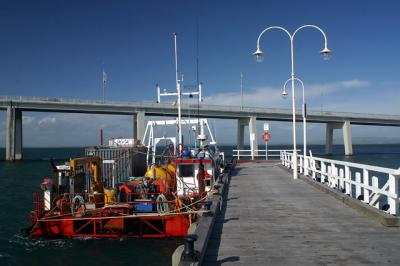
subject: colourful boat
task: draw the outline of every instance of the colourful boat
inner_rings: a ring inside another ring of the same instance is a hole
[[[208,144],[214,145],[215,141],[206,119],[198,119],[181,120],[180,95],[198,95],[199,104],[201,100],[201,85],[199,84],[197,92],[182,93],[180,89],[181,81],[177,79],[177,93],[165,93],[161,94],[158,86],[158,103],[161,96],[177,95],[178,101],[178,119],[166,121],[149,121],[143,140],[143,144],[148,139],[146,163],[141,166],[149,165],[144,176],[132,177],[124,181],[113,172],[109,175],[102,175],[102,168],[111,163],[114,165],[117,158],[107,159],[96,156],[89,156],[73,159],[64,165],[58,166],[53,165],[53,177],[44,179],[41,185],[41,191],[34,194],[34,209],[31,213],[31,220],[32,224],[28,231],[31,236],[82,237],[157,237],[184,236],[188,234],[190,226],[198,220],[199,216],[208,211],[205,207],[208,195],[213,193],[216,182],[222,173],[224,155],[217,150],[209,149]],[[198,147],[186,148],[183,144],[182,125],[188,125],[190,135],[194,126],[198,134]],[[178,142],[176,137],[163,137],[156,138],[154,127],[161,125],[172,125],[178,129]],[[169,142],[161,156],[156,156],[157,145],[161,140]],[[211,141],[206,145],[205,127],[209,130]],[[176,45],[176,34],[174,38]]]

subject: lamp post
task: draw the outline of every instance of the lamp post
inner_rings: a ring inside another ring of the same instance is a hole
[[[302,88],[302,108],[303,128],[303,154],[304,162],[303,160],[304,168],[304,175],[308,175],[308,171],[307,148],[307,140],[306,121],[306,115],[307,117],[306,110],[305,94],[304,89],[304,84],[302,80],[298,78],[294,78],[295,81],[297,81],[301,84]],[[291,77],[284,83],[282,95],[283,98],[287,98],[288,94],[286,90],[286,86],[289,81],[291,81]]]
[[[327,38],[325,32],[319,27],[315,25],[303,25],[295,30],[293,33],[291,33],[283,27],[277,26],[272,26],[264,29],[258,36],[256,50],[253,54],[255,57],[256,61],[261,62],[263,58],[263,53],[260,49],[260,45],[259,43],[261,38],[264,33],[270,30],[275,29],[283,31],[289,36],[291,47],[291,75],[292,97],[292,104],[293,126],[293,178],[297,179],[298,176],[297,171],[297,162],[296,133],[296,129],[295,98],[294,83],[295,79],[294,68],[294,50],[293,46],[294,42],[294,38],[299,31],[305,28],[312,28],[317,30],[323,34],[324,40],[324,48],[320,52],[324,59],[328,59],[331,51],[328,47],[327,42]]]

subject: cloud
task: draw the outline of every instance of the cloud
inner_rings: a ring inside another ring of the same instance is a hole
[[[282,101],[281,94],[281,90],[270,87],[265,87],[261,88],[257,88],[244,93],[243,96],[243,106],[251,106],[264,107],[272,105],[279,105],[279,101]],[[240,93],[220,93],[211,95],[204,98],[204,103],[214,105],[239,106],[240,106],[242,97]]]
[[[360,88],[364,88],[370,86],[370,82],[368,81],[356,79],[351,79],[353,80],[348,80],[335,82],[320,84],[313,84],[309,85],[305,84],[306,92],[307,96],[318,96],[322,94],[329,94],[343,89]]]
[[[40,119],[37,124],[39,125],[54,124],[56,123],[57,119],[54,117],[45,117],[41,119]]]
[[[370,82],[364,80],[354,79],[352,80],[351,80],[339,82],[339,84],[346,88],[353,88],[366,87],[370,85]]]
[[[288,101],[284,101],[281,96],[283,88],[265,87],[260,87],[245,91],[243,95],[243,105],[249,107],[273,107],[288,108]],[[345,89],[369,87],[371,82],[364,80],[352,79],[348,80],[328,83],[316,84],[310,84],[304,83],[306,95],[306,97],[312,97],[330,94]],[[240,92],[230,92],[228,93],[220,93],[211,95],[204,98],[204,102],[207,104],[223,105],[228,106],[240,106],[242,98]],[[296,83],[296,89],[300,88],[298,83]],[[287,89],[291,87],[289,82],[287,85]],[[296,94],[301,93],[297,89]],[[291,93],[289,89],[288,92]]]
[[[23,115],[22,120],[23,118],[23,125],[28,125],[32,124],[35,120],[35,117],[31,116],[27,116]]]

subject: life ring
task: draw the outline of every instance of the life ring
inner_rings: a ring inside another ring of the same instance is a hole
[[[71,204],[71,214],[72,212],[73,216],[76,216],[77,213],[79,213],[79,209],[81,208],[82,215],[85,215],[86,213],[86,208],[83,196],[77,195],[72,199]]]
[[[265,132],[261,134],[261,138],[266,142],[268,142],[270,140],[271,136],[271,134],[267,131],[265,131]]]
[[[168,213],[169,211],[169,206],[168,201],[165,195],[163,194],[159,194],[156,199],[156,204],[157,212],[160,214]]]

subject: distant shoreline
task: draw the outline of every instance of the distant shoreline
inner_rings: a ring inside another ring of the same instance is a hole
[[[60,148],[64,148],[69,149],[69,148],[73,149],[77,149],[95,146],[97,145],[88,145],[86,146],[41,146],[23,147],[23,149],[36,149],[56,148],[54,149]],[[352,144],[358,146],[371,145],[400,145],[400,142],[391,142],[389,143],[354,143]],[[287,143],[285,144],[270,144],[271,147],[284,146],[290,146],[293,144],[291,143]],[[227,144],[221,143],[223,144],[218,144],[218,146],[224,147],[231,146],[235,148],[236,144]],[[323,146],[326,144],[313,144],[308,143],[307,145],[312,146]],[[333,146],[341,146],[344,144],[342,143],[336,143],[338,144],[333,144]],[[297,143],[297,146],[301,147],[304,143]],[[5,149],[5,146],[1,146],[0,149]],[[248,144],[243,145],[246,147],[251,146]],[[257,145],[262,146],[265,145],[262,143]]]

